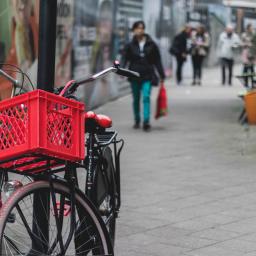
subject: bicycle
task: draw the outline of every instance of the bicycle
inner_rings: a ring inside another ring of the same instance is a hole
[[[117,133],[106,129],[111,128],[111,119],[102,115],[97,115],[92,112],[84,113],[81,104],[71,100],[63,100],[59,103],[61,97],[36,91],[24,96],[32,98],[40,93],[39,102],[43,97],[43,101],[52,100],[51,104],[53,117],[47,117],[48,129],[52,132],[50,139],[65,146],[65,150],[73,149],[70,141],[74,131],[71,126],[75,123],[68,116],[71,111],[74,115],[78,112],[83,115],[78,115],[77,122],[82,121],[81,125],[76,127],[82,130],[84,117],[87,131],[89,135],[86,141],[87,151],[87,158],[82,160],[83,151],[82,147],[77,155],[67,154],[63,157],[65,151],[51,153],[48,149],[47,154],[42,150],[14,156],[0,161],[0,169],[2,173],[16,173],[32,177],[34,181],[20,187],[11,194],[0,210],[0,255],[115,255],[113,250],[115,231],[115,221],[121,204],[120,187],[120,154],[124,144],[123,140],[117,140]],[[24,123],[26,113],[33,112],[23,102],[19,102],[21,96],[13,98],[18,102],[17,109],[7,108],[5,112],[0,109],[0,150],[3,143],[8,144],[12,140],[10,132],[6,138],[1,138],[1,133],[7,133],[20,123],[16,119],[22,118]],[[86,79],[72,80],[63,88],[57,91],[64,98],[74,98],[73,94],[80,85],[92,81],[112,72],[129,77],[139,77],[137,73],[120,68],[117,61],[114,66]],[[79,188],[79,182],[76,170],[81,167],[87,170],[86,184],[84,192]],[[64,171],[64,178],[57,174]],[[113,145],[113,154],[109,145]],[[58,121],[58,115],[63,117]],[[79,139],[84,131],[80,132]],[[120,142],[121,146],[117,147]]]

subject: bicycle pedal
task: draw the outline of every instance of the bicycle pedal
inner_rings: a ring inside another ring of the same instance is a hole
[[[8,223],[15,223],[16,219],[16,217],[15,213],[10,213],[7,220]]]

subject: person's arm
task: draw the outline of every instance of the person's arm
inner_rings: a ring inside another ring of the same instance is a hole
[[[207,48],[210,46],[210,37],[208,33],[207,32],[204,36],[204,39],[203,46]]]
[[[158,47],[155,43],[155,56],[156,60],[155,62],[155,66],[160,76],[162,82],[165,78],[165,74],[164,69],[162,64],[160,52]]]
[[[240,38],[237,34],[234,34],[233,47],[236,48],[241,47],[242,46],[242,42]]]
[[[247,47],[248,46],[247,43],[246,36],[244,32],[241,37],[241,46],[243,47]]]
[[[192,32],[191,37],[191,43],[192,47],[197,45],[197,41],[196,32]]]
[[[191,37],[190,41],[191,40],[189,47],[186,52],[189,54],[194,55],[195,51],[193,51],[199,47],[197,40],[197,36],[195,30],[193,33],[192,31]]]
[[[182,41],[182,45],[181,50],[182,48],[182,55],[185,59],[188,53],[189,53],[189,49],[187,48],[187,44],[188,40],[183,34]]]
[[[125,68],[130,60],[130,48],[128,43],[124,48],[122,53],[122,57],[120,63],[121,67]]]

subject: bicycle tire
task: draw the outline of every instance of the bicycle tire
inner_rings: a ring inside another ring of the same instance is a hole
[[[110,236],[111,242],[114,249],[115,238],[116,224],[117,213],[116,212],[116,189],[115,170],[113,162],[112,152],[110,147],[105,147],[102,151],[102,160],[100,165],[98,165],[97,170],[95,174],[94,191],[93,193],[97,199],[97,204],[100,213],[105,223]]]
[[[11,237],[7,232],[12,232],[14,225],[18,228],[26,227],[25,223],[22,218],[26,212],[20,214],[17,209],[21,208],[23,202],[26,207],[25,199],[29,201],[29,196],[35,196],[35,193],[50,192],[50,182],[41,180],[30,183],[14,192],[8,199],[0,211],[0,255],[4,256],[9,255],[15,255],[9,253],[8,249],[16,252],[16,255],[71,255],[114,255],[108,233],[104,224],[96,209],[83,193],[80,190],[76,189],[74,194],[76,211],[82,213],[84,217],[78,221],[82,223],[76,222],[74,234],[72,238],[74,243],[73,248],[69,247],[65,254],[59,253],[57,245],[59,244],[58,235],[52,234],[55,230],[50,228],[51,226],[50,214],[52,213],[51,207],[48,213],[50,217],[48,218],[49,224],[49,228],[51,236],[51,241],[49,237],[47,246],[50,253],[43,253],[32,249],[32,240],[30,246],[26,244],[27,239],[23,240],[25,235],[21,230],[17,229],[15,234],[17,238]],[[52,181],[55,196],[60,195],[64,202],[69,202],[70,194],[70,190],[66,183],[61,181]],[[33,218],[32,222],[28,217],[27,222],[30,229],[30,232],[28,227],[27,233],[32,232],[32,237],[37,239],[38,233],[33,233],[32,226],[35,222],[38,228],[38,222]],[[14,224],[8,222],[8,216],[15,210],[17,210],[16,216],[20,217],[22,226],[16,219]],[[76,249],[75,244],[81,239],[85,236],[91,240],[83,240],[83,245],[79,244],[80,247]],[[62,232],[64,230],[63,226],[64,222],[68,222],[62,215],[61,231],[61,235],[67,243]],[[29,212],[28,207],[22,210]],[[54,243],[57,251],[50,251],[54,249]],[[60,209],[57,213],[58,218],[60,214]],[[26,235],[31,238],[31,233]],[[66,224],[71,226],[71,222]],[[23,237],[18,237],[21,233]],[[92,248],[87,248],[91,244]],[[57,216],[53,214],[54,215],[53,220]],[[25,245],[28,249],[24,249]],[[25,254],[24,250],[28,250]],[[22,239],[17,241],[18,238]],[[17,251],[16,245],[19,250]],[[86,229],[80,229],[86,227]],[[20,248],[22,244],[23,248]]]

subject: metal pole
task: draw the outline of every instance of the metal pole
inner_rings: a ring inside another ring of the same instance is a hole
[[[38,75],[37,79],[38,89],[42,89],[47,91],[52,92],[54,87],[55,67],[55,60],[56,38],[56,34],[57,12],[57,0],[41,0],[40,5],[39,36],[39,47],[38,70]]]
[[[57,9],[57,0],[40,0],[39,31],[39,46],[38,69],[38,74],[37,79],[38,89],[46,90],[47,91],[52,92],[54,87],[55,69],[55,59],[56,37]],[[34,240],[33,238],[31,256],[35,251],[41,253],[46,254],[48,250],[49,236],[49,225],[50,199],[50,195],[48,191],[39,191],[34,194],[33,207],[33,225],[32,229],[34,234],[36,235]]]

